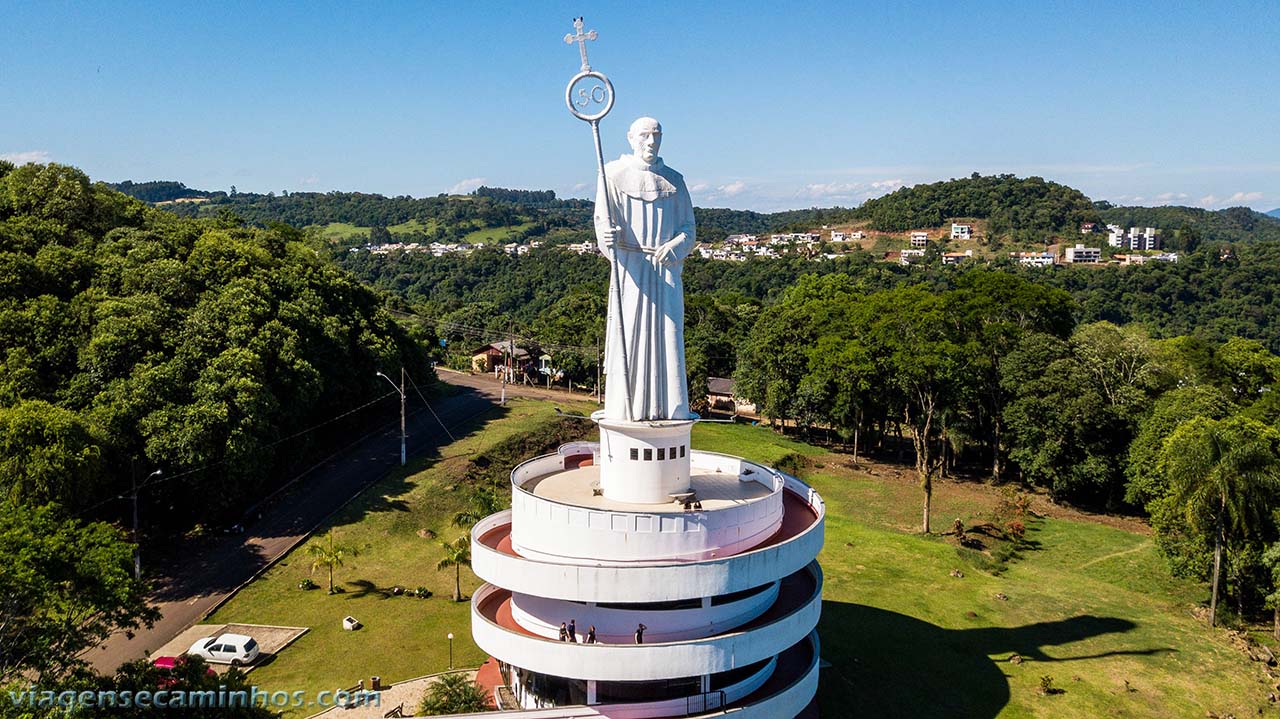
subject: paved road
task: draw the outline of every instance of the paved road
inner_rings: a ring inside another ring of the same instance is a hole
[[[113,672],[121,663],[146,656],[203,618],[244,584],[305,539],[312,530],[350,499],[397,467],[399,456],[398,418],[310,469],[288,489],[263,504],[257,517],[242,534],[191,541],[178,540],[163,554],[150,553],[143,556],[143,563],[155,588],[151,598],[163,616],[151,629],[142,628],[131,637],[121,631],[84,656],[101,673]],[[429,456],[450,441],[441,426],[441,421],[456,437],[467,430],[473,419],[497,405],[502,386],[490,377],[441,372],[440,379],[458,389],[453,395],[431,402],[440,422],[421,406],[412,411],[407,422],[409,457]],[[508,384],[507,395],[565,399],[567,392]]]

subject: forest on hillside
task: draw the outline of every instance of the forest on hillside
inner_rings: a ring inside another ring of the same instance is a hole
[[[974,173],[971,177],[901,188],[885,196],[867,201],[856,210],[855,217],[869,221],[873,229],[888,232],[900,232],[914,228],[939,227],[950,218],[986,219],[989,234],[1019,241],[1042,239],[1049,234],[1077,234],[1080,223],[1099,220],[1099,216],[1091,201],[1078,190],[1037,177],[1019,178],[1013,175],[984,176]]]
[[[984,219],[987,240],[1006,240],[1017,243],[1044,243],[1063,237],[1076,237],[1081,222],[1108,222],[1125,226],[1160,227],[1170,247],[1181,252],[1195,249],[1202,242],[1280,241],[1280,220],[1243,208],[1214,211],[1182,207],[1117,207],[1105,202],[1092,202],[1078,190],[1037,177],[1019,178],[1011,174],[984,176],[974,173],[971,177],[905,187],[855,208],[814,208],[767,213],[720,208],[695,207],[699,241],[715,243],[732,234],[758,234],[812,230],[820,227],[864,223],[877,232],[902,232],[910,229],[940,227],[953,218]],[[111,187],[152,203],[184,198],[203,198],[200,202],[168,204],[165,209],[184,217],[239,220],[262,227],[278,221],[299,228],[339,224],[366,229],[346,236],[338,245],[345,247],[371,242],[455,242],[478,230],[517,227],[509,241],[523,242],[534,239],[562,243],[588,240],[593,203],[582,199],[560,199],[551,191],[481,187],[467,195],[442,195],[427,198],[393,197],[357,192],[231,193],[194,190],[173,181],[135,183],[127,181]],[[413,229],[386,229],[417,222]]]
[[[375,371],[406,367],[423,384],[433,376],[421,347],[432,340],[411,337],[383,310],[384,298],[317,253],[299,232],[281,224],[265,230],[224,221],[181,219],[95,183],[75,168],[56,164],[16,167],[0,162],[0,497],[30,507],[50,503],[106,516],[126,510],[115,498],[158,468],[166,479],[147,491],[147,501],[181,524],[225,521],[274,488],[293,465],[312,456],[328,437],[298,432],[385,394]]]

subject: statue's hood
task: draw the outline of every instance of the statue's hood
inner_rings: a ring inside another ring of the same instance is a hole
[[[606,164],[606,173],[609,181],[615,190],[630,197],[645,201],[653,201],[659,198],[675,195],[683,180],[680,174],[665,165],[659,156],[652,165],[633,155],[624,154],[617,160]]]

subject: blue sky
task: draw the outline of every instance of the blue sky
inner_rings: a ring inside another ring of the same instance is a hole
[[[601,36],[589,49],[592,65],[612,78],[618,103],[602,124],[607,159],[626,151],[625,128],[637,115],[654,115],[664,124],[663,157],[687,179],[697,205],[763,210],[853,204],[900,186],[982,172],[1045,176],[1118,203],[1280,208],[1280,2],[1234,3],[754,3],[131,3],[0,2],[0,157],[74,164],[101,180],[175,179],[197,188],[250,191],[349,190],[422,196],[486,185],[556,190],[561,196],[584,196],[595,170],[589,129],[563,107],[564,84],[578,68],[578,54],[561,40],[579,13]]]

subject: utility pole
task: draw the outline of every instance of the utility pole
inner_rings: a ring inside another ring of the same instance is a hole
[[[386,375],[379,370],[376,375],[388,381],[400,396],[400,465],[405,467],[406,461],[406,411],[405,370],[402,365],[401,374],[401,384],[398,386]]]
[[[400,405],[400,428],[401,432],[400,451],[400,466],[405,466],[406,460],[406,372],[402,364],[401,374],[400,395],[401,402]]]
[[[162,470],[157,469],[148,476],[141,485],[137,482],[136,473],[131,471],[132,489],[131,493],[133,526],[132,536],[134,547],[133,557],[134,561],[134,573],[135,579],[140,579],[141,575],[140,552],[140,532],[138,491],[154,477],[162,476]]]

